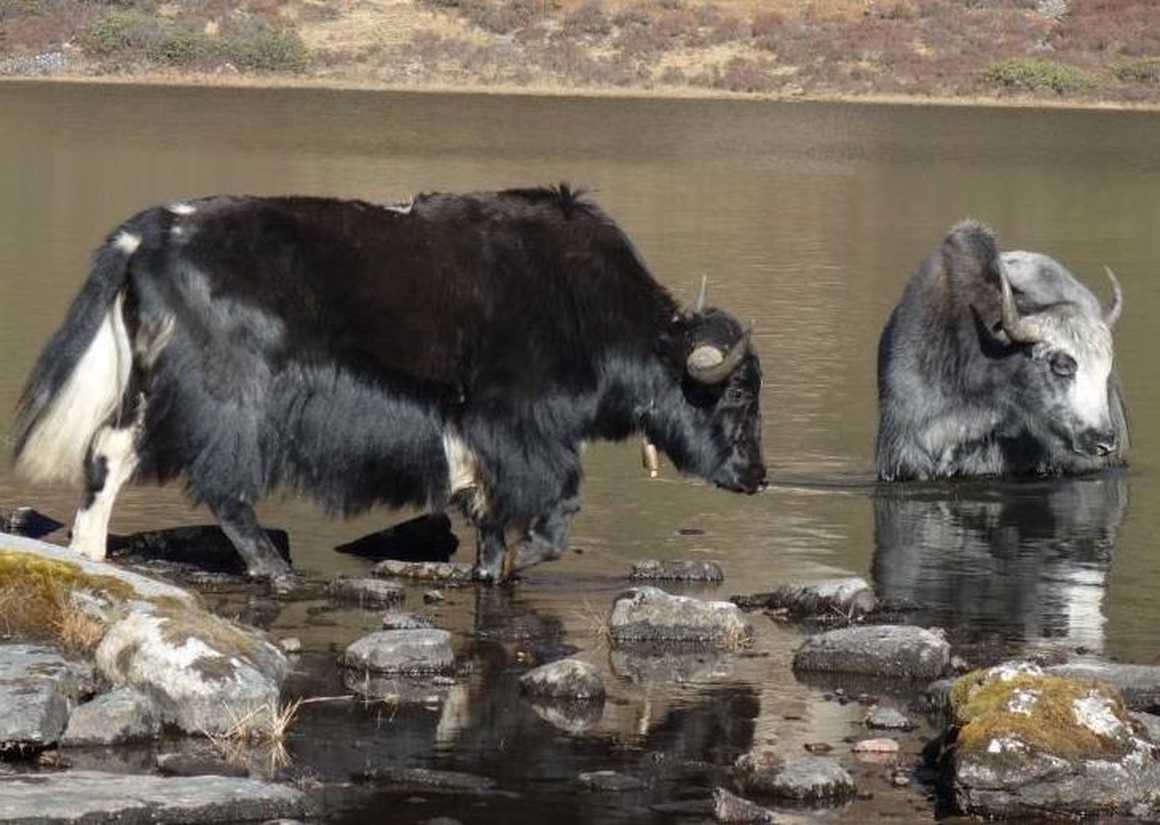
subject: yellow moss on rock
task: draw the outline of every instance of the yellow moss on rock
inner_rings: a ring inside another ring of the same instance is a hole
[[[1126,737],[1101,734],[1080,723],[1076,716],[1076,702],[1092,698],[1104,702],[1112,715],[1126,725],[1130,725],[1125,706],[1117,692],[1099,682],[1027,673],[1017,673],[1004,680],[990,676],[989,671],[976,671],[959,678],[952,687],[951,704],[955,721],[958,726],[957,747],[965,752],[984,752],[997,740],[1016,740],[1031,748],[1068,759],[1087,758],[1105,758],[1123,755],[1131,745]]]

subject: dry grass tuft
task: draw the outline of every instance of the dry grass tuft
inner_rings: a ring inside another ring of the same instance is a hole
[[[611,646],[611,635],[607,610],[603,610],[584,599],[581,606],[575,610],[574,614],[593,640],[597,650],[605,649]]]

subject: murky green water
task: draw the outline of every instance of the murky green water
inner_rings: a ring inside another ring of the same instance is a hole
[[[704,761],[763,740],[798,749],[805,740],[845,737],[858,709],[819,701],[817,690],[795,682],[788,665],[798,632],[763,624],[756,656],[707,665],[683,686],[654,676],[637,680],[591,643],[584,604],[602,611],[621,586],[628,563],[644,557],[719,559],[729,578],[716,595],[762,590],[787,579],[849,572],[872,577],[880,591],[926,605],[924,620],[954,627],[962,639],[1017,650],[1082,647],[1132,661],[1156,662],[1155,628],[1160,622],[1160,484],[1160,391],[1150,353],[1160,299],[1160,117],[1154,114],[684,101],[586,100],[332,92],[140,88],[27,84],[0,85],[0,425],[5,425],[27,371],[85,273],[87,254],[119,220],[146,205],[218,192],[311,193],[395,201],[424,190],[467,190],[566,180],[586,186],[636,241],[658,278],[684,297],[707,272],[713,301],[753,321],[765,371],[765,440],[774,486],[759,497],[735,497],[665,471],[649,482],[632,445],[600,445],[587,453],[584,504],[571,543],[583,551],[529,576],[512,594],[457,592],[435,612],[467,657],[484,663],[442,711],[403,725],[327,705],[311,718],[336,741],[363,741],[328,760],[344,767],[381,747],[396,758],[450,764],[508,779],[526,769],[528,821],[556,808],[571,786],[551,784],[595,764],[668,748]],[[1003,247],[1047,251],[1102,291],[1102,264],[1119,272],[1128,300],[1116,347],[1134,431],[1132,466],[1124,475],[1069,481],[878,488],[870,471],[876,418],[874,362],[878,332],[913,266],[965,215],[994,225]],[[558,734],[514,699],[514,674],[555,648],[581,648],[614,678],[613,700],[584,735]],[[263,521],[290,530],[296,564],[320,576],[362,570],[365,564],[329,549],[402,516],[379,512],[346,524],[326,521],[304,502],[284,501],[264,505]],[[290,608],[274,624],[302,635],[316,673],[303,683],[323,690],[331,651],[375,624],[375,616],[341,613],[322,623]],[[122,494],[113,522],[118,533],[208,520],[173,489],[135,489]],[[0,507],[27,503],[68,522],[75,493],[24,486],[0,469]],[[522,623],[534,630],[495,640],[476,631]],[[610,815],[596,802],[577,808],[576,821],[602,821]],[[914,810],[914,789],[898,792],[899,810]]]

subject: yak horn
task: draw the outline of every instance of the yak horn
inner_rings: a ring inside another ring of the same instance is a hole
[[[1104,266],[1105,270],[1112,283],[1113,289],[1113,302],[1110,308],[1105,311],[1104,317],[1104,321],[1109,329],[1114,329],[1121,315],[1122,310],[1123,298],[1122,290],[1119,282],[1116,276],[1110,267]]]
[[[703,275],[701,281],[697,298],[692,308],[692,314],[701,313],[705,308],[707,293],[707,275]]]
[[[1041,340],[1043,336],[1038,324],[1033,319],[1020,317],[1005,268],[1001,256],[997,258],[1002,295],[1001,300],[1001,318],[1002,328],[1012,342],[1023,343],[1035,343]]]
[[[686,367],[691,378],[700,383],[710,385],[719,384],[727,378],[741,362],[747,353],[749,345],[749,334],[747,330],[733,345],[727,353],[723,353],[719,348],[707,344],[696,347],[687,358]]]
[[[659,474],[658,452],[656,446],[644,436],[641,441],[641,455],[642,465],[648,472],[650,478],[657,478]]]

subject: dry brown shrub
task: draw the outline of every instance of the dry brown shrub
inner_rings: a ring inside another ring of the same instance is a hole
[[[562,32],[567,35],[576,36],[604,36],[610,34],[614,25],[604,12],[603,4],[598,0],[588,0],[565,18],[562,25]]]
[[[751,24],[751,35],[756,38],[761,38],[779,31],[785,24],[785,15],[776,11],[762,11],[754,15]]]

